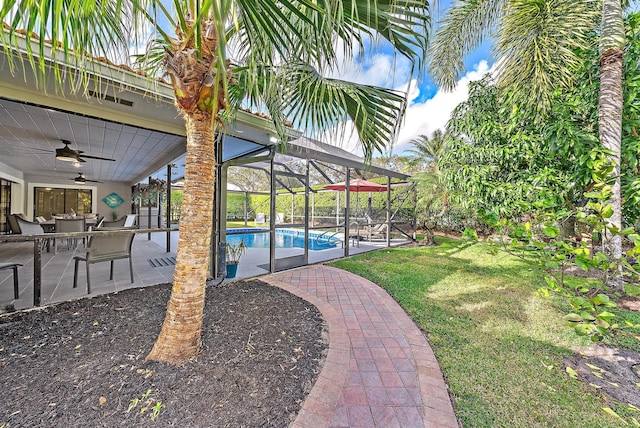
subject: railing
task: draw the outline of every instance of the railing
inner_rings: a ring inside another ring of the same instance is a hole
[[[326,235],[332,231],[328,230],[321,234],[316,236],[314,240],[317,245],[325,245],[334,242],[341,242],[343,246],[345,242],[335,237],[341,232],[337,231],[334,232],[330,235],[326,236],[326,239],[322,239]]]

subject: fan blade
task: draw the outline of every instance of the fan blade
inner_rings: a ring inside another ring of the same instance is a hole
[[[84,154],[84,151],[80,150],[75,150],[70,147],[71,142],[67,140],[62,139],[61,141],[64,145],[64,147],[55,150],[57,159],[64,160],[68,161],[72,159],[76,160],[79,162],[86,162],[83,158],[100,160],[113,161],[117,161],[114,159],[89,155]]]
[[[79,160],[83,158],[93,159],[109,161],[115,161],[117,160],[109,158],[94,156],[82,154],[79,154],[78,157]],[[84,160],[80,160],[83,162],[84,162]]]

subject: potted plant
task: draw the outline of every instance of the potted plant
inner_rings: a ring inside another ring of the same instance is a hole
[[[242,255],[246,252],[246,245],[243,238],[238,243],[230,242],[226,242],[226,278],[233,278],[236,276],[238,264]]]

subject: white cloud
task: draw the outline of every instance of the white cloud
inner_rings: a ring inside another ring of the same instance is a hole
[[[408,92],[409,103],[392,152],[399,153],[411,148],[410,141],[422,134],[430,135],[437,129],[444,130],[452,112],[457,105],[467,100],[469,83],[481,79],[485,74],[495,72],[495,63],[491,68],[486,60],[482,60],[461,78],[452,92],[437,91],[433,97],[424,101],[418,102],[421,92],[430,89],[426,83],[420,88],[416,79],[412,79],[411,63],[404,57],[396,58],[380,49],[370,56],[365,55],[361,62],[348,61],[343,55],[343,42],[339,41],[336,47],[339,59],[339,67],[326,73],[327,76],[353,82],[390,88],[403,92]],[[319,136],[315,137],[356,154],[363,155],[352,121],[348,122]],[[385,155],[390,153],[391,147],[387,147]]]
[[[460,79],[454,91],[448,92],[440,90],[431,98],[423,102],[412,102],[420,96],[420,90],[415,79],[410,82],[408,98],[410,103],[405,114],[393,152],[398,154],[411,148],[409,142],[421,134],[431,135],[437,129],[444,129],[454,108],[462,102],[467,100],[469,83],[480,79],[485,75],[494,71],[495,65],[490,68],[486,60],[482,60],[470,71]],[[340,131],[334,130],[320,139],[362,156],[362,151],[356,134],[353,128],[353,124],[349,121],[344,126],[344,136],[339,136]],[[362,83],[381,85],[384,68],[375,72],[368,68],[360,77],[365,76],[372,80],[357,80]],[[379,58],[371,63],[380,64],[387,64]],[[397,90],[406,91],[406,84],[396,88]]]
[[[444,130],[452,112],[457,105],[467,100],[469,83],[480,79],[493,70],[484,59],[460,79],[454,91],[446,92],[438,90],[434,97],[421,103],[415,103],[411,102],[407,109],[403,123],[393,152],[398,153],[410,148],[409,142],[420,134],[430,135],[437,129]],[[412,81],[409,99],[414,100],[419,97],[420,91],[415,81]]]

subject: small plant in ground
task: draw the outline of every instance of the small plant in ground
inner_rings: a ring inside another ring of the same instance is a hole
[[[139,403],[139,399],[137,398],[133,398],[131,401],[127,410],[127,414],[128,413],[132,412],[130,411],[137,407],[138,403]]]
[[[151,420],[155,421],[157,419],[162,408],[165,407],[164,404],[161,403],[161,401],[157,401],[155,405],[150,409],[152,409]]]
[[[462,234],[462,237],[468,239],[475,241],[478,241],[478,235],[473,229],[467,228],[466,228]]]
[[[165,406],[162,402],[151,397],[152,389],[148,389],[145,393],[142,394],[140,398],[135,397],[131,401],[127,410],[127,413],[129,413],[140,405],[142,406],[137,413],[142,414],[146,413],[151,408],[151,413],[150,417],[152,421],[156,421],[159,416],[160,412]]]

